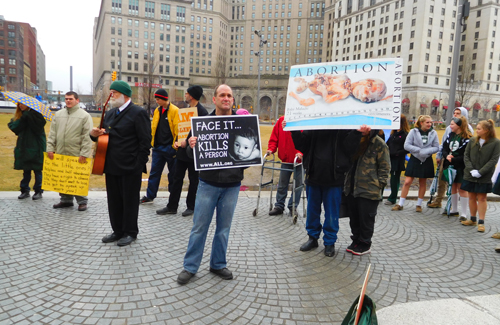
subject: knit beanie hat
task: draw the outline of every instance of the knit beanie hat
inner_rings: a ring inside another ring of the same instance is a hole
[[[249,114],[248,110],[241,108],[237,110],[236,113],[238,115],[250,115],[250,112]]]
[[[155,92],[155,98],[163,99],[164,100],[168,100],[168,95],[167,91],[163,89],[159,89],[159,90]]]
[[[187,93],[193,97],[194,99],[199,101],[201,97],[203,94],[203,90],[201,86],[195,85],[193,86],[192,86],[187,89]]]
[[[110,87],[110,90],[115,90],[124,95],[128,97],[132,97],[132,90],[128,83],[124,81],[120,80],[117,80],[112,83]]]

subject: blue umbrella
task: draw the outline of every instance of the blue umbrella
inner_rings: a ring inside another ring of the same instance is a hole
[[[32,109],[41,113],[47,121],[51,121],[53,117],[53,113],[51,112],[49,107],[45,105],[41,102],[36,99],[21,92],[8,91],[1,92],[5,98],[15,103],[21,103],[31,108]]]
[[[443,176],[444,174],[445,179],[448,183],[447,196],[448,196],[447,203],[445,209],[447,211],[448,217],[450,216],[451,204],[452,206],[451,198],[452,186],[457,173],[453,166],[451,165],[443,171]]]

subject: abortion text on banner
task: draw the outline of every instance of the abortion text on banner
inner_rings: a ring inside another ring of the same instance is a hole
[[[189,107],[191,108],[187,108],[179,109],[179,113],[178,134],[178,141],[180,142],[186,139],[191,129],[191,118],[194,117],[198,116],[198,111],[196,107]]]
[[[79,157],[54,154],[54,159],[49,159],[46,152],[44,155],[43,175],[42,184],[42,189],[71,195],[86,196],[88,195],[89,183],[89,179],[92,168],[92,159],[88,158],[86,163],[78,163]]]
[[[285,112],[286,130],[343,129],[358,129],[363,123],[374,129],[400,129],[403,62],[400,58],[377,59],[323,63],[291,66]]]
[[[192,135],[197,137],[197,143],[193,152],[196,170],[205,170],[225,168],[246,167],[257,165],[262,165],[262,158],[259,123],[257,115],[229,115],[225,116],[214,116],[192,117]]]

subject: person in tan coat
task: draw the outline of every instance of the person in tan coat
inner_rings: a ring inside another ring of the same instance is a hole
[[[92,150],[92,141],[89,134],[93,127],[93,122],[90,114],[80,108],[78,96],[76,92],[71,91],[65,94],[65,98],[66,108],[59,110],[55,115],[52,121],[47,143],[47,154],[49,159],[54,159],[54,153],[63,155],[79,157],[79,163],[91,163],[86,159],[91,156]],[[78,204],[78,211],[86,211],[88,200],[86,196],[76,196],[60,193],[61,198],[59,203],[53,205],[54,209],[69,207],[73,207],[73,197],[75,197]]]

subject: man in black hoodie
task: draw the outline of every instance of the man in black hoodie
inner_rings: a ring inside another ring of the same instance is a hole
[[[332,257],[335,253],[335,244],[339,227],[339,216],[345,173],[349,170],[351,163],[351,156],[356,153],[363,133],[371,130],[364,124],[359,130],[324,130],[292,131],[292,136],[296,149],[302,152],[304,156],[304,168],[306,172],[305,181],[308,201],[307,206],[306,230],[310,239],[300,247],[300,251],[308,251],[318,247],[318,240],[323,229],[324,251],[325,256]],[[325,211],[325,221],[321,226],[321,203]]]
[[[208,230],[216,210],[216,226],[210,260],[210,271],[227,281],[233,278],[232,272],[227,269],[226,254],[230,229],[238,197],[244,168],[231,168],[200,171],[200,177],[193,219],[193,226],[184,260],[184,270],[179,274],[177,282],[182,285],[188,283],[198,270],[201,263]],[[233,101],[232,89],[228,85],[223,84],[216,87],[213,99],[216,109],[209,115],[237,115],[232,109]],[[190,136],[187,155],[192,156],[195,145],[198,137]]]
[[[186,151],[187,144],[189,139],[185,139],[181,143],[175,142],[174,146],[178,149],[176,159],[175,170],[173,178],[173,182],[170,188],[170,194],[168,203],[166,207],[155,212],[160,215],[171,214],[176,214],[182,190],[183,181],[185,176],[186,170],[188,171],[189,185],[186,201],[187,208],[181,215],[185,217],[194,214],[195,200],[197,191],[199,175],[194,166],[194,160],[188,157]],[[202,87],[195,85],[188,88],[185,97],[186,103],[191,107],[197,107],[197,116],[203,116],[208,115],[207,111],[199,101],[203,93]],[[180,109],[179,114],[182,114],[182,109]]]

